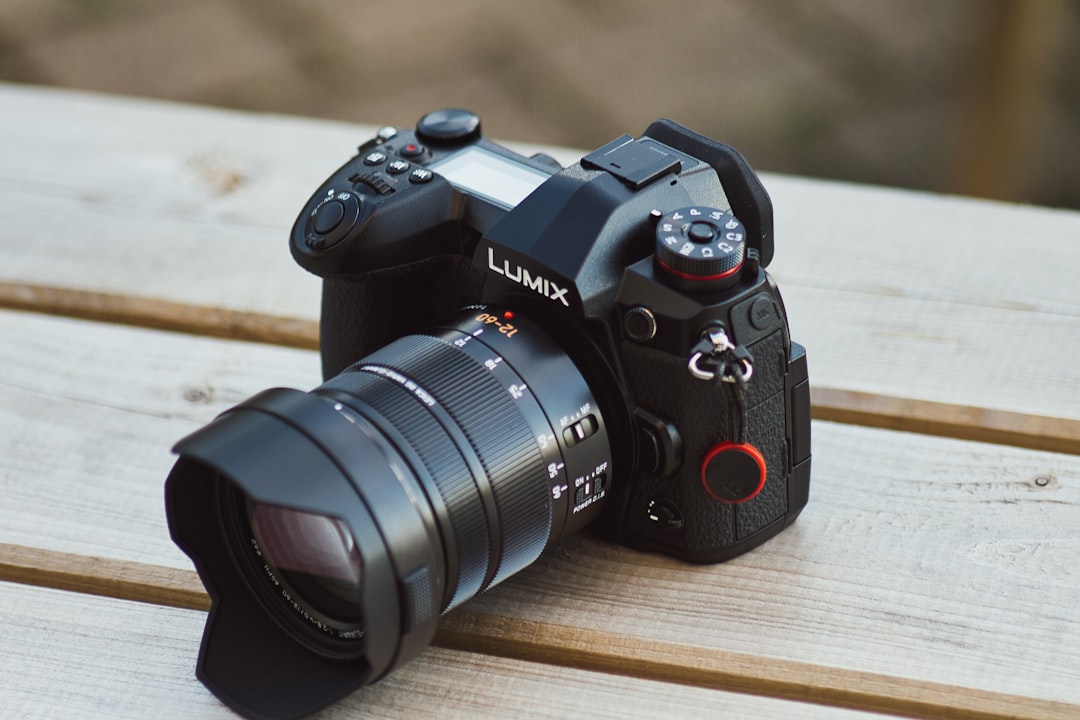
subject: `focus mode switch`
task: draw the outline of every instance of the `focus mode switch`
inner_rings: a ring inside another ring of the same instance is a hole
[[[595,416],[591,414],[574,423],[563,430],[563,438],[564,442],[567,447],[572,447],[594,434],[599,429],[599,424]]]

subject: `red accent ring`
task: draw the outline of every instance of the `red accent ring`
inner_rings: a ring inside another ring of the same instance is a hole
[[[738,504],[751,500],[759,494],[764,486],[766,478],[766,462],[760,451],[752,445],[727,441],[713,447],[705,457],[701,465],[701,475],[702,483],[707,493],[714,499],[721,502],[732,504]],[[714,492],[708,481],[708,472],[711,464],[718,456],[729,452],[739,452],[745,454],[757,465],[758,473],[757,483],[749,493],[743,493],[741,497],[734,498],[721,495]]]
[[[712,281],[728,277],[738,272],[743,266],[744,260],[740,260],[738,264],[732,268],[722,273],[713,275],[697,275],[683,272],[676,269],[665,263],[657,256],[654,260],[667,272],[685,279],[693,281]]]

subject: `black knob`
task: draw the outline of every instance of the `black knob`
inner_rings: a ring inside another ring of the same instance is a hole
[[[646,342],[656,336],[657,328],[657,323],[654,313],[647,307],[638,305],[628,309],[623,315],[623,326],[627,336],[636,342]]]
[[[345,208],[343,203],[339,200],[335,199],[318,207],[312,218],[312,229],[316,234],[325,235],[329,234],[340,225],[345,215]]]
[[[312,211],[309,216],[305,236],[305,242],[310,249],[316,251],[325,251],[341,242],[355,226],[359,217],[361,208],[361,200],[355,193],[345,190],[337,192],[332,189]]]
[[[741,222],[729,212],[705,207],[685,207],[662,216],[656,226],[655,261],[662,278],[673,286],[692,291],[717,291],[736,283],[746,255],[746,232]]]
[[[423,116],[417,124],[416,134],[423,141],[433,145],[462,144],[474,141],[480,137],[480,119],[478,115],[469,111],[461,109],[444,109],[431,112]]]

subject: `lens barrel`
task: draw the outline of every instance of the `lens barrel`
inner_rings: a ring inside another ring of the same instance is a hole
[[[529,565],[554,541],[587,525],[598,513],[608,492],[611,454],[605,421],[585,378],[563,350],[537,324],[507,309],[482,306],[465,309],[445,324],[392,342],[309,393],[282,389],[267,391],[232,409],[176,446],[180,458],[166,482],[166,512],[174,541],[192,558],[213,601],[196,670],[201,680],[229,706],[250,717],[299,718],[380,677],[421,652],[430,642],[439,615]]]

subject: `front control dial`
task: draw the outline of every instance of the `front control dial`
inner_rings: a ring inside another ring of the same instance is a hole
[[[741,222],[729,212],[706,207],[695,206],[682,208],[662,216],[656,226],[655,262],[663,280],[675,287],[692,291],[715,291],[729,287],[737,281],[746,253],[746,232]]]

